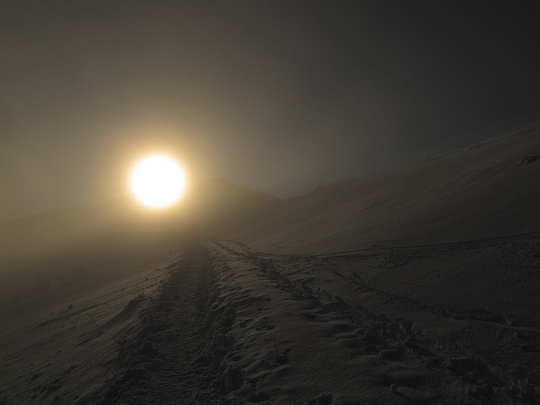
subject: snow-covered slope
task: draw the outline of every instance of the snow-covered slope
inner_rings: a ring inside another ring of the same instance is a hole
[[[231,235],[255,247],[267,250],[320,253],[361,248],[372,244],[395,245],[446,242],[481,239],[540,231],[540,128],[537,122],[488,140],[435,156],[409,166],[366,177],[323,186],[305,195],[288,200],[279,211],[231,230]]]

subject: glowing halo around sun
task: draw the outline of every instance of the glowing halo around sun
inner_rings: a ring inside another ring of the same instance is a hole
[[[168,158],[160,156],[153,156],[142,161],[136,168],[132,176],[132,189],[139,200],[145,204],[154,207],[161,207],[172,203],[178,199],[182,192],[184,184],[184,176],[179,166],[172,160]]]

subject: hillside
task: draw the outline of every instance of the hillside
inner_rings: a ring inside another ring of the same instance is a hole
[[[231,236],[254,247],[277,252],[327,253],[361,248],[375,244],[387,246],[450,242],[498,237],[540,231],[540,188],[537,183],[540,178],[540,128],[537,122],[488,140],[434,156],[414,164],[374,175],[320,187],[305,195],[288,200],[279,211],[230,230]]]
[[[540,187],[540,128],[534,123],[480,143],[438,155],[403,168],[325,186],[285,201],[221,180],[209,180],[190,185],[182,202],[166,211],[148,211],[127,200],[47,213],[2,224],[2,310],[0,314],[0,403],[19,405],[32,404],[252,404],[349,405],[364,404],[532,404],[540,402]]]
[[[221,180],[202,180],[189,185],[185,197],[176,204],[163,210],[152,210],[142,206],[131,197],[122,198],[103,203],[57,210],[19,219],[7,221],[0,224],[0,302],[9,302],[13,299],[18,300],[85,275],[103,272],[111,273],[111,267],[123,268],[126,262],[132,262],[148,256],[153,257],[176,246],[195,231],[207,234],[220,226],[266,212],[283,202],[276,198],[254,190]]]

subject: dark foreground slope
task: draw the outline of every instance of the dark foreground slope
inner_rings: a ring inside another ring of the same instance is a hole
[[[162,405],[183,404],[435,404],[530,404],[540,399],[538,387],[540,376],[538,324],[515,317],[506,319],[499,314],[485,311],[453,311],[444,306],[423,304],[388,293],[368,285],[340,262],[313,257],[268,254],[252,251],[246,246],[229,240],[204,243],[193,241],[185,244],[181,259],[168,266],[172,274],[162,286],[160,292],[140,314],[141,326],[121,343],[117,358],[111,362],[107,380],[104,385],[75,400],[79,404],[125,404],[158,403]],[[69,399],[73,392],[58,388],[58,401]]]
[[[212,339],[212,334],[219,325],[206,318],[208,307],[216,297],[214,264],[209,251],[199,242],[193,240],[185,243],[183,256],[176,262],[169,264],[170,276],[151,305],[141,312],[139,333],[122,341],[114,369],[108,380],[99,390],[91,392],[88,396],[76,399],[78,404],[145,404],[208,403],[219,399],[217,386],[218,371],[210,367],[201,359],[206,359],[207,355],[216,351],[213,361],[217,364],[224,358],[216,352],[223,347],[219,342]]]

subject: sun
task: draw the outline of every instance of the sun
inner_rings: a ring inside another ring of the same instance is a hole
[[[142,161],[136,168],[132,177],[132,187],[135,194],[143,203],[153,207],[158,207],[167,205],[172,203],[178,199],[182,192],[184,184],[184,176],[179,166],[172,160],[166,157],[160,156],[153,156]]]

